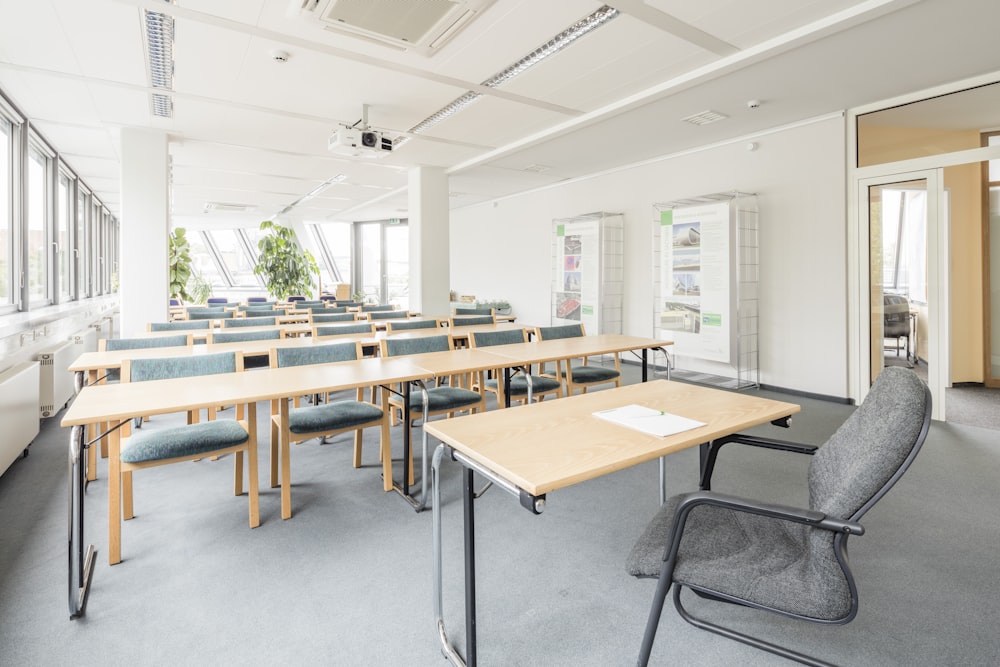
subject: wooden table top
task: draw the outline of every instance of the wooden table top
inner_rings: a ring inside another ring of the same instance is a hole
[[[430,422],[424,426],[427,432],[529,493],[536,496],[610,473],[798,412],[798,405],[732,392],[681,383],[658,380],[507,409]],[[637,404],[700,421],[707,425],[666,437],[649,435],[594,417],[594,412],[630,404]]]
[[[207,406],[239,404],[272,400],[287,397],[429,378],[432,373],[414,363],[407,357],[371,358],[339,363],[299,366],[203,376],[162,380],[89,386],[82,389],[67,410],[61,422],[63,426],[127,419],[137,415],[154,415],[191,410]]]

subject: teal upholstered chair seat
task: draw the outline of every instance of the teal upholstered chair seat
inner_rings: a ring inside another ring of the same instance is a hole
[[[583,358],[580,363],[574,363],[573,359],[564,360],[556,364],[557,370],[553,373],[542,373],[548,376],[565,379],[567,388],[567,395],[571,396],[575,394],[577,388],[581,388],[582,393],[586,393],[588,387],[601,384],[612,383],[616,386],[621,386],[621,376],[620,359],[618,354],[613,354],[613,368],[591,364],[587,358]],[[586,333],[583,324],[573,324],[548,327],[539,327],[535,329],[537,339],[541,341],[585,337]]]
[[[474,348],[527,343],[526,329],[518,328],[495,331],[471,332],[469,343]],[[532,399],[540,401],[547,395],[562,396],[562,384],[560,380],[550,377],[531,374],[530,378]],[[498,407],[503,409],[508,401],[501,380],[503,369],[493,369],[494,378],[483,379],[482,373],[479,382],[483,388],[496,394]],[[530,373],[530,369],[521,369],[510,378],[510,397],[527,398],[529,382],[525,372]]]
[[[534,395],[558,391],[562,385],[556,380],[552,378],[539,376],[532,376],[532,392]],[[510,383],[510,392],[511,396],[526,396],[528,389],[528,378],[521,374],[512,376]],[[492,391],[496,392],[500,383],[497,379],[486,379],[484,385]]]
[[[362,401],[362,389],[358,388],[355,400],[341,400],[308,406],[300,406],[300,397],[295,397],[290,408],[288,400],[272,402],[271,473],[271,486],[279,486],[279,469],[278,462],[280,458],[282,518],[291,518],[290,471],[290,444],[317,437],[324,441],[325,437],[348,431],[354,431],[354,467],[361,467],[363,429],[372,426],[380,427],[381,446],[380,453],[383,463],[384,490],[391,490],[391,456],[388,418],[384,409],[375,403]],[[333,364],[358,360],[362,357],[361,343],[355,341],[290,348],[273,348],[270,353],[271,368],[284,368],[320,364]]]
[[[458,387],[444,386],[428,388],[428,399],[429,411],[433,413],[457,411],[482,403],[482,396],[477,392]],[[412,412],[418,412],[423,410],[423,397],[421,391],[411,391],[409,406]],[[402,405],[402,400],[395,397],[389,401]]]
[[[368,424],[374,421],[381,420],[383,413],[381,408],[373,404],[359,401],[336,401],[330,403],[314,406],[295,408],[289,409],[289,430],[295,434],[309,434],[319,432],[327,432],[348,429]]]
[[[120,455],[121,462],[141,463],[181,457],[202,456],[211,454],[219,449],[242,444],[248,440],[248,432],[235,420],[217,420],[152,431],[147,429],[140,433],[132,435]]]

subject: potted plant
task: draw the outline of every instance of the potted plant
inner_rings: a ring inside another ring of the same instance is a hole
[[[179,227],[170,233],[169,240],[168,254],[170,273],[170,297],[189,302],[192,298],[187,289],[187,285],[192,273],[192,259],[190,253],[190,246],[186,238],[186,229]]]
[[[319,268],[312,254],[299,246],[293,230],[268,220],[260,223],[260,230],[269,232],[258,241],[259,256],[253,272],[262,278],[269,293],[278,300],[284,300],[293,295],[304,295],[311,298],[313,293],[314,277],[319,275]]]
[[[495,300],[481,301],[477,302],[476,306],[480,308],[493,308],[498,315],[506,315],[510,314],[512,308],[510,302],[504,299],[493,299]]]

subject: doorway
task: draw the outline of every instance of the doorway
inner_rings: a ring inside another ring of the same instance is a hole
[[[402,310],[409,309],[409,235],[406,221],[394,220],[356,223],[353,271],[353,282],[364,294],[364,300],[384,305],[391,304]]]

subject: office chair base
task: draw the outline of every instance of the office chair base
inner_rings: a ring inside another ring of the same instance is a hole
[[[837,667],[833,664],[766,641],[704,620],[694,616],[683,607],[680,598],[681,586],[675,582],[673,593],[673,599],[675,607],[682,618],[689,623],[699,628],[783,657],[796,662],[813,667]],[[711,596],[703,595],[702,597],[711,598]]]

